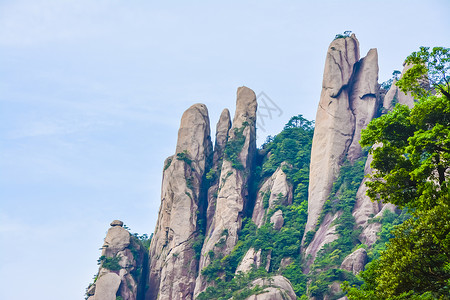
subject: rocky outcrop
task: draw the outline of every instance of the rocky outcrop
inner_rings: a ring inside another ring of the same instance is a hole
[[[123,228],[123,222],[116,220],[111,223],[112,227],[109,229],[105,238],[101,256],[99,260],[100,266],[96,281],[87,289],[88,300],[115,300],[119,296],[126,300],[144,299],[145,287],[147,279],[147,271],[148,255],[147,250],[138,239],[131,235],[127,230]]]
[[[240,272],[249,272],[254,266],[257,270],[261,265],[261,249],[257,250],[256,252],[254,248],[250,248],[247,252],[238,266],[236,270],[236,274]]]
[[[271,300],[280,299],[293,300],[297,299],[297,297],[290,282],[284,276],[278,275],[270,278],[258,279],[252,282],[252,286],[257,286],[265,287],[263,291],[259,294],[250,296],[245,300]]]
[[[199,221],[201,212],[205,209],[206,193],[202,187],[205,170],[210,168],[212,157],[212,145],[210,137],[210,127],[208,113],[206,106],[202,104],[195,104],[184,112],[181,121],[176,149],[176,155],[169,157],[165,163],[163,177],[160,209],[157,223],[150,247],[150,256],[151,256],[148,299],[192,299],[198,266],[197,256],[192,246],[197,241],[201,225]]]
[[[347,152],[347,157],[352,163],[362,155],[362,150],[359,144],[361,136],[361,130],[365,128],[370,121],[375,117],[379,106],[378,101],[378,74],[379,70],[378,65],[378,55],[376,49],[370,49],[366,56],[360,60],[357,66],[350,95],[350,108],[355,118],[354,132],[350,146]]]
[[[383,107],[385,112],[390,111],[394,108],[394,106],[398,103],[405,105],[407,105],[411,109],[414,105],[414,99],[410,92],[406,93],[406,94],[397,87],[395,83],[398,82],[394,79],[390,89],[389,90],[386,94],[383,101]],[[412,67],[410,65],[406,65],[403,70],[401,76],[409,69]]]
[[[270,221],[273,225],[273,228],[276,230],[280,230],[282,227],[284,223],[283,213],[282,210],[277,210],[272,216],[270,219]]]
[[[356,275],[363,270],[368,261],[368,256],[366,250],[363,248],[359,248],[349,255],[344,259],[341,265],[341,269],[343,269],[351,272]]]
[[[351,37],[336,39],[331,43],[327,53],[321,97],[318,109],[311,153],[310,176],[308,206],[308,219],[305,230],[305,238],[309,231],[315,232],[313,240],[304,252],[306,256],[311,255],[312,262],[317,252],[326,244],[334,240],[337,236],[333,225],[328,224],[324,221],[334,219],[338,216],[323,217],[323,221],[318,229],[319,216],[322,212],[323,205],[328,198],[333,184],[339,174],[340,168],[345,159],[353,162],[362,156],[362,151],[359,143],[361,131],[375,116],[379,107],[378,86],[378,57],[376,49],[371,49],[365,57],[359,60],[359,43],[353,34]]]
[[[353,34],[351,37],[336,39],[331,43],[327,52],[320,100],[316,118],[316,122],[311,153],[308,210],[308,220],[305,229],[305,233],[315,229],[321,211],[331,189],[333,183],[339,172],[339,168],[352,141],[354,130],[355,118],[350,108],[349,95],[354,66],[359,59],[359,42]]]
[[[211,263],[211,258],[204,254],[214,251],[218,255],[225,255],[231,252],[237,241],[238,237],[238,231],[241,227],[242,217],[248,201],[248,183],[253,170],[253,165],[256,148],[256,117],[257,103],[255,93],[250,89],[246,87],[239,87],[237,93],[236,110],[231,129],[229,131],[229,136],[221,169],[216,204],[216,211],[206,235],[200,260],[199,271]],[[206,288],[207,283],[201,274],[197,278],[195,289],[195,296]]]
[[[288,181],[286,175],[282,169],[284,165],[283,163],[274,173],[274,174],[265,181],[261,187],[258,192],[253,211],[252,218],[253,222],[260,228],[267,220],[265,219],[268,210],[274,208],[275,204],[288,205],[292,203],[293,194],[292,189],[292,185]]]
[[[214,149],[213,160],[213,164],[211,170],[207,173],[207,178],[210,182],[210,186],[208,190],[208,203],[206,217],[207,222],[206,231],[208,231],[211,225],[214,215],[216,207],[216,202],[222,165],[224,152],[228,137],[229,130],[231,126],[231,119],[230,114],[228,109],[224,109],[221,114],[218,122],[216,126],[216,132]]]

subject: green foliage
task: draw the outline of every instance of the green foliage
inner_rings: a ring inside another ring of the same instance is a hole
[[[243,146],[245,142],[245,137],[243,134],[244,129],[248,126],[248,122],[244,122],[242,127],[238,128],[234,128],[234,136],[230,137],[225,147],[224,152],[224,158],[232,162],[232,167],[238,170],[243,170],[243,165],[239,158],[239,155],[242,150]]]
[[[263,267],[259,269],[254,269],[248,273],[244,273],[240,272],[234,276],[231,280],[227,281],[220,278],[216,278],[214,282],[214,286],[209,287],[203,292],[198,295],[197,300],[212,300],[217,299],[224,300],[229,299],[244,300],[248,298],[249,296],[264,293],[264,286],[262,287],[258,285],[252,287],[251,284],[252,281],[258,278],[266,278],[269,276]]]
[[[394,70],[392,74],[392,77],[386,81],[382,83],[381,84],[380,86],[382,90],[388,91],[391,87],[391,86],[394,81],[394,80],[398,80],[400,78],[401,72],[398,70]]]
[[[195,253],[195,256],[197,260],[199,260],[201,256],[201,252],[203,245],[204,239],[204,235],[200,233],[200,234],[195,237],[192,243],[192,247]]]
[[[119,264],[120,260],[121,262],[121,257],[119,256],[111,257],[107,257],[103,255],[99,258],[98,263],[99,264],[101,264],[101,267],[108,269],[112,271],[118,271],[122,268]]]
[[[297,256],[297,258],[294,262],[290,264],[283,270],[282,271],[282,275],[288,279],[291,283],[295,293],[298,296],[306,295],[307,285],[307,276],[303,273],[301,261],[299,256]]]
[[[118,297],[117,295],[116,300],[124,300],[123,297],[119,296]]]
[[[214,284],[201,294],[198,299],[244,299],[251,295],[262,291],[262,287],[251,288],[249,284],[256,278],[266,277],[281,273],[290,280],[298,297],[306,294],[307,277],[302,273],[302,267],[300,259],[300,244],[307,218],[307,192],[309,172],[310,151],[313,133],[313,122],[306,120],[300,115],[290,119],[282,132],[273,138],[269,137],[268,142],[263,145],[263,149],[268,155],[256,166],[256,170],[252,177],[255,182],[250,182],[251,185],[260,186],[262,181],[270,175],[285,162],[283,169],[293,187],[294,193],[294,200],[292,205],[282,206],[284,195],[280,193],[267,213],[266,224],[258,228],[250,218],[244,218],[242,228],[239,233],[239,240],[231,253],[225,256],[220,251],[221,242],[216,245],[216,252],[208,253],[211,263],[201,271],[206,280]],[[269,271],[263,269],[253,270],[247,274],[235,274],[236,269],[245,254],[252,247],[257,251],[261,250],[262,265],[266,265],[264,261],[270,252],[271,260]],[[240,138],[243,128],[235,132],[235,139],[227,144],[225,158],[238,165],[237,157],[245,140]],[[267,222],[276,210],[282,210],[284,221],[283,228],[279,231],[273,230],[273,224]],[[280,265],[282,258],[295,258],[293,263],[280,271]],[[265,209],[269,208],[270,191],[265,191],[263,198],[263,205]],[[222,233],[226,236],[227,232]]]
[[[294,187],[294,197],[293,202],[299,204],[308,197],[309,168],[312,139],[314,131],[313,122],[307,120],[300,115],[291,118],[285,126],[283,131],[274,137],[269,139],[269,142],[265,143],[262,147],[268,154],[268,158],[264,159],[261,173],[262,177],[267,177],[274,173],[279,166],[285,161],[288,165],[283,166],[283,170]]]
[[[335,40],[337,39],[350,37],[351,33],[353,32],[351,31],[346,31],[342,34],[337,34],[334,39]]]
[[[411,110],[403,106],[397,106],[393,112],[371,122],[363,133],[361,142],[362,146],[380,145],[371,149],[374,159],[372,165],[376,170],[368,184],[370,196],[374,199],[380,197],[385,202],[390,202],[409,210],[412,216],[400,225],[396,226],[393,232],[394,236],[378,259],[373,261],[362,276],[366,283],[359,289],[348,284],[344,287],[348,293],[350,299],[450,299],[450,195],[449,191],[450,151],[450,96],[448,92],[449,49],[435,48],[430,53],[428,48],[422,47],[420,51],[408,57],[407,62],[415,64],[410,73],[398,82],[403,91],[410,91],[423,99]],[[421,79],[427,73],[431,84],[442,93],[430,97],[427,90],[423,88]]]
[[[353,207],[356,201],[356,194],[360,184],[364,176],[364,168],[366,157],[362,157],[352,164],[346,160],[341,167],[339,175],[333,186],[329,197],[324,206],[320,219],[323,220],[326,214],[341,212],[340,217],[335,222],[338,238],[332,242],[325,245],[318,253],[314,262],[311,266],[309,291],[311,296],[318,297],[322,297],[329,292],[329,286],[335,281],[348,281],[360,285],[361,283],[353,274],[340,269],[339,268],[344,258],[352,252],[360,243],[359,239],[360,229],[355,229],[355,220],[352,214]],[[315,231],[307,234],[308,239],[312,239]],[[344,295],[333,295],[338,298]]]
[[[164,167],[164,171],[168,169],[170,166],[172,162],[172,159],[170,158],[168,159],[167,160],[167,161]]]
[[[269,208],[269,201],[271,193],[270,190],[268,191],[266,191],[263,196],[263,208],[265,209]]]
[[[178,160],[184,161],[186,164],[190,166],[192,162],[192,160],[191,160],[187,151],[187,150],[182,151],[184,152],[177,153],[177,155],[176,155]]]
[[[434,88],[438,90],[450,99],[449,89],[450,89],[449,75],[450,77],[450,48],[439,47],[435,47],[431,49],[428,47],[420,47],[420,50],[411,54],[405,61],[406,65],[411,63],[412,67],[406,71],[401,80],[398,81],[396,85],[404,92],[410,92],[417,97],[424,98],[432,95],[429,84]]]

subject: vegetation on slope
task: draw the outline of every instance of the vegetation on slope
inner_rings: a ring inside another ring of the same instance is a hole
[[[272,224],[268,222],[259,228],[252,222],[251,218],[244,219],[243,227],[239,234],[239,241],[230,254],[224,257],[213,252],[208,254],[212,259],[211,264],[201,271],[203,276],[215,284],[198,296],[198,299],[244,299],[250,295],[260,293],[264,287],[251,287],[251,283],[254,279],[268,277],[280,273],[290,280],[297,295],[300,296],[306,294],[306,285],[307,277],[303,275],[300,259],[300,243],[302,238],[307,217],[307,195],[309,171],[310,152],[314,127],[312,122],[305,119],[300,115],[290,119],[282,132],[274,137],[269,137],[267,141],[262,147],[262,152],[267,153],[256,168],[253,185],[260,186],[265,179],[273,174],[284,161],[288,164],[283,169],[293,186],[294,195],[292,205],[284,206],[277,203],[268,213],[267,220],[279,209],[283,210],[284,226],[280,231],[274,230]],[[235,274],[236,269],[245,254],[251,248],[261,251],[262,267],[258,269],[254,268],[246,274]],[[282,258],[292,257],[292,263],[282,270],[279,268]],[[268,271],[264,268],[269,252],[271,257]],[[227,157],[233,158],[232,150],[229,146]],[[238,151],[240,147],[233,147]]]
[[[393,203],[409,211],[413,217],[396,227],[392,238],[378,259],[374,260],[361,275],[365,282],[360,289],[344,285],[350,299],[450,299],[450,177],[450,96],[449,92],[450,62],[450,49],[438,47],[431,49],[423,47],[408,57],[406,63],[415,64],[397,84],[404,91],[411,91],[420,101],[411,109],[405,106],[396,106],[393,112],[372,121],[363,133],[361,143],[364,147],[382,142],[382,146],[371,149],[374,159],[372,166],[377,170],[372,176],[368,185],[371,198]],[[435,91],[426,88],[428,84],[425,74]]]

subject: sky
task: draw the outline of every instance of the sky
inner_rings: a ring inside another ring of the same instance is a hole
[[[378,48],[380,73],[379,82],[389,79],[393,70],[401,70],[403,59],[421,46],[450,46],[450,0],[306,1],[220,1],[30,0],[0,0],[0,299],[11,300],[35,299],[58,300],[83,299],[85,290],[99,267],[95,264],[111,220],[120,219],[135,233],[153,233],[159,208],[161,179],[164,159],[174,153],[181,114],[194,103],[204,103],[208,107],[213,135],[221,110],[228,107],[233,115],[237,88],[244,85],[263,95],[267,105],[273,109],[271,116],[261,110],[258,128],[258,145],[268,136],[277,134],[292,116],[300,114],[310,120],[314,119],[320,95],[325,57],[328,46],[336,34],[351,30],[359,39],[362,57],[372,48]]]

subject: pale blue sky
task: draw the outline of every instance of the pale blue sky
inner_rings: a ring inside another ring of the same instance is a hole
[[[360,41],[362,57],[371,48],[379,48],[380,82],[389,78],[393,70],[402,68],[402,60],[421,45],[450,47],[450,0],[414,1],[225,1],[221,2],[191,1],[165,1],[161,4],[152,1],[60,0],[0,1],[0,220],[0,298],[7,300],[39,299],[54,300],[82,299],[86,287],[97,270],[96,261],[105,233],[113,219],[122,219],[135,233],[152,233],[158,212],[163,159],[174,153],[180,116],[191,105],[200,101],[208,106],[213,130],[222,109],[227,107],[234,113],[236,87],[246,85],[258,93],[263,91],[283,110],[283,114],[266,120],[265,128],[258,128],[259,144],[270,134],[277,134],[292,115],[302,114],[309,119],[314,119],[320,93],[325,55],[328,45],[337,33],[352,30]]]

